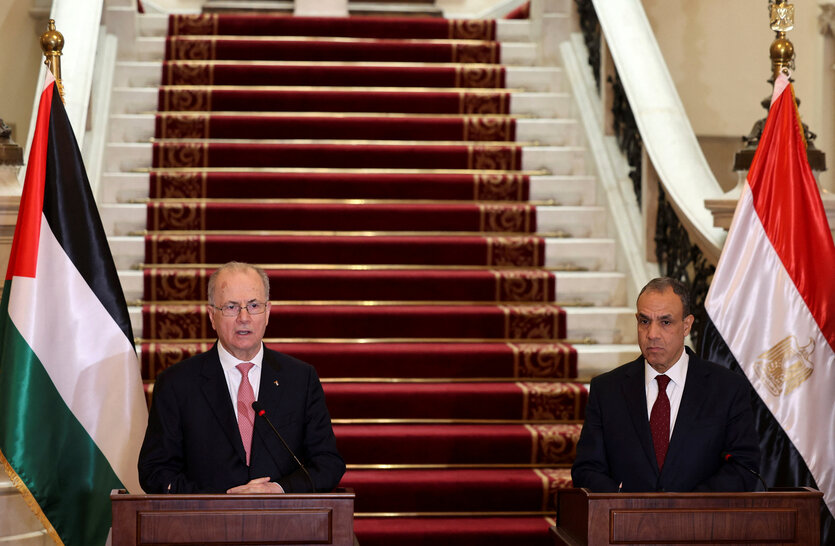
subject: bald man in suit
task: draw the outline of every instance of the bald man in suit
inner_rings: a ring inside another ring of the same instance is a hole
[[[703,360],[683,346],[693,322],[687,289],[681,282],[670,278],[652,280],[642,291],[637,302],[638,337],[642,356],[592,380],[585,419],[572,472],[574,486],[587,488],[594,492],[703,491],[752,491],[757,478],[743,467],[756,471],[759,458],[758,439],[754,427],[749,387],[742,377],[720,366]]]
[[[269,280],[262,270],[247,264],[231,262],[215,272],[209,280],[209,317],[219,341],[207,352],[185,360],[162,372],[156,380],[148,426],[138,462],[140,484],[147,493],[233,493],[237,494],[330,491],[338,484],[346,466],[338,452],[322,388],[315,370],[309,365],[292,357],[267,349],[262,341],[269,318]],[[251,411],[251,399],[256,399],[308,472],[301,469],[264,420]],[[241,420],[250,422],[247,434]]]

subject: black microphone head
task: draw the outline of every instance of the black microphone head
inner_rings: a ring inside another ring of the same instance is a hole
[[[256,413],[260,415],[263,411],[262,405],[258,400],[252,402],[251,406]]]

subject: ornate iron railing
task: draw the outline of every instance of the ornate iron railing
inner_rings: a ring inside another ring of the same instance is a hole
[[[662,275],[678,279],[686,283],[690,287],[691,304],[694,320],[690,335],[694,347],[699,347],[707,319],[707,314],[704,305],[709,287],[716,267],[708,262],[699,248],[692,243],[688,234],[666,197],[663,187],[659,184],[655,235],[656,257]]]
[[[594,77],[598,94],[599,95],[601,90],[600,73],[601,59],[602,33],[596,13],[591,0],[575,0],[580,25],[589,57],[588,62],[592,70]]]
[[[611,84],[612,96],[613,131],[620,149],[623,153],[630,167],[629,176],[631,180],[639,208],[642,203],[642,143],[641,136],[628,99],[616,70],[614,74],[606,79]]]
[[[691,338],[695,347],[699,347],[707,316],[704,306],[707,293],[715,268],[705,257],[701,250],[692,242],[686,230],[666,196],[663,185],[659,183],[655,235],[655,252],[660,271],[663,275],[679,279],[690,287],[694,325],[691,331]],[[631,169],[629,176],[640,208],[642,199],[642,140],[634,115],[616,69],[606,80],[611,85],[612,99],[612,131]],[[599,93],[601,72],[600,67],[603,35],[591,0],[575,0],[585,43],[589,53],[589,64],[594,74]]]

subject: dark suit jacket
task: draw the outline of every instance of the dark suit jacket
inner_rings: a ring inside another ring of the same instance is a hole
[[[748,491],[754,489],[756,478],[744,469],[722,458],[723,453],[729,453],[739,462],[754,470],[758,468],[759,455],[758,440],[753,421],[749,387],[744,378],[720,366],[700,359],[688,350],[690,360],[679,410],[662,471],[658,470],[648,421],[643,357],[593,379],[583,427],[572,472],[574,486],[587,488],[594,492],[615,492],[623,483],[622,490],[627,492],[658,491],[678,492],[701,491]]]
[[[251,453],[250,467],[246,465],[245,453],[216,345],[211,350],[178,363],[160,374],[155,384],[148,426],[138,462],[140,484],[147,493],[164,493],[168,491],[172,493],[224,493],[229,488],[247,483],[251,479],[268,476],[283,487],[286,492],[310,492],[311,488],[306,477],[263,419],[256,417]],[[318,491],[330,491],[337,485],[345,470],[345,464],[338,452],[322,388],[315,370],[309,365],[292,357],[265,348],[258,397],[269,418],[298,457],[306,466]]]

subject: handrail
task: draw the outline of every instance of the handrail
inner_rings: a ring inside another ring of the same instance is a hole
[[[592,0],[610,53],[629,101],[647,153],[670,202],[692,240],[712,263],[717,263],[726,234],[724,230],[714,227],[712,214],[704,205],[705,199],[716,199],[723,196],[723,192],[709,167],[697,140],[642,6],[639,0]]]

